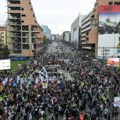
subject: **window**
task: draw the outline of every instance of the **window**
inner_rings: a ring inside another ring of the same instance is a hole
[[[29,37],[29,33],[27,32],[22,32],[22,36],[25,37]]]
[[[113,2],[109,2],[109,5],[113,5]]]
[[[24,23],[24,21],[21,22]]]
[[[23,14],[22,13],[22,17],[25,17],[27,15]]]
[[[35,39],[33,37],[32,39],[32,43],[34,43]]]
[[[24,8],[21,9],[24,10]]]
[[[29,49],[29,44],[23,44],[23,49]]]
[[[114,2],[114,5],[120,5],[120,2]]]
[[[22,38],[22,42],[25,43],[29,43],[29,39],[27,38]]]
[[[4,32],[1,32],[1,34],[4,34]]]
[[[28,31],[29,29],[29,27],[27,26],[22,26],[22,30],[24,31]]]

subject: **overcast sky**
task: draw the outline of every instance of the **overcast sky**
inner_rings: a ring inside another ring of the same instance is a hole
[[[71,24],[79,14],[88,14],[92,9],[94,5],[95,0],[31,0],[32,2],[35,13],[37,20],[40,25],[48,25],[52,32],[53,33],[57,34],[57,33],[61,34],[63,31],[70,30],[71,26]],[[0,25],[4,24],[7,17],[6,10],[7,12],[6,1],[7,0],[0,0]]]

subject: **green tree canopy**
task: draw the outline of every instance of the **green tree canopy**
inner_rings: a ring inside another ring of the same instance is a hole
[[[7,45],[4,45],[3,41],[0,37],[0,59],[8,58],[10,54],[10,52]]]

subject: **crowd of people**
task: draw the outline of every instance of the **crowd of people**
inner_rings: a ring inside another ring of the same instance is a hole
[[[94,61],[92,55],[84,52],[71,54],[71,52],[67,53],[63,52],[64,53],[57,53],[57,52],[53,54],[41,54],[31,59],[29,62],[14,73],[9,71],[5,71],[0,73],[0,88],[0,120],[59,120],[110,120],[110,107],[113,101],[112,97],[120,95],[120,76],[117,69],[106,65],[103,61]],[[40,71],[46,65],[54,65],[59,64],[64,71],[69,71],[73,79],[74,80],[68,80],[70,79],[65,80],[65,78],[60,79],[60,75],[56,76],[56,80],[50,81],[49,77],[43,76],[38,72],[36,70]],[[114,108],[112,112],[112,117],[117,119],[119,115],[118,108]],[[47,84],[44,88],[42,82],[44,83],[47,78]],[[64,59],[69,59],[66,63]],[[45,79],[42,81],[41,83],[41,79]]]

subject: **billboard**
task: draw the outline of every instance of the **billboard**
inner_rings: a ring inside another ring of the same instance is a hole
[[[10,63],[10,59],[6,59],[4,60],[0,60],[0,70],[7,70],[11,68]]]
[[[102,5],[100,6],[99,7],[99,26],[98,43],[98,47],[97,56],[99,59],[104,58],[108,58],[113,56],[118,57],[116,56],[120,56],[120,9],[119,5]]]
[[[119,67],[120,65],[120,58],[108,58],[107,61],[107,65],[110,66]]]

